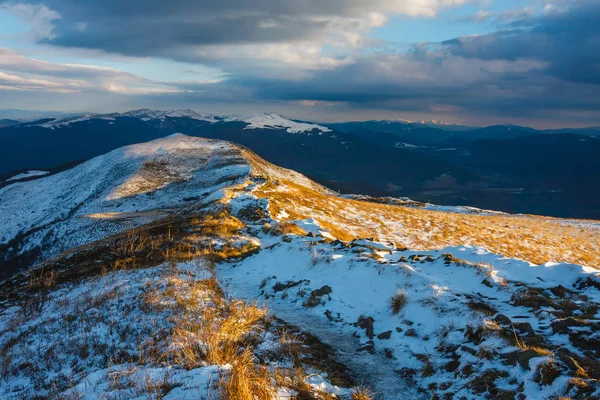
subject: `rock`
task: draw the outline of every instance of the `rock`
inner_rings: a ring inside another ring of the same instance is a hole
[[[536,373],[536,375],[533,380],[541,385],[547,386],[550,385],[560,376],[561,372],[557,364],[553,361],[548,360],[540,364],[539,363]]]
[[[477,350],[465,345],[462,345],[460,349],[474,356],[478,355],[477,354]]]
[[[468,386],[476,393],[480,394],[488,392],[491,396],[487,398],[496,398],[496,396],[499,392],[496,386],[495,381],[499,378],[505,378],[509,376],[509,373],[505,371],[495,369],[491,369],[486,371],[482,374],[476,377],[469,382]]]
[[[380,340],[389,340],[391,338],[392,330],[385,332],[379,334],[377,337]]]
[[[572,317],[556,321],[551,324],[551,327],[554,333],[568,334],[570,331],[569,327],[584,327],[590,325],[590,323],[586,321],[577,320]]]
[[[573,345],[583,350],[591,351],[596,357],[600,357],[600,339],[591,335],[587,332],[580,332],[573,332],[569,333],[569,339]]]
[[[314,307],[321,304],[321,297],[327,295],[328,295],[333,292],[332,291],[331,287],[327,285],[325,285],[319,289],[313,290],[310,295],[308,299],[304,304],[304,306],[310,308],[310,307]]]
[[[460,364],[461,363],[457,360],[452,360],[444,366],[444,369],[448,372],[454,372],[459,368]]]
[[[565,298],[566,296],[574,293],[572,290],[568,289],[561,285],[549,289],[554,295],[561,298]]]
[[[360,316],[358,320],[354,325],[366,330],[366,336],[373,340],[374,337],[374,320],[371,316],[366,318],[362,316]]]
[[[486,315],[491,316],[497,313],[497,311],[492,307],[485,303],[481,301],[470,301],[466,304],[474,310],[482,313]]]
[[[388,358],[392,359],[394,358],[393,354],[393,350],[388,348],[387,348],[385,349],[384,350],[385,356]]]
[[[298,281],[287,281],[284,283],[277,282],[273,287],[273,291],[276,292],[284,291],[284,290],[298,286],[305,282],[310,284],[310,280],[300,280]]]
[[[498,314],[494,319],[499,325],[504,326],[509,326],[512,324],[512,320],[507,316],[503,314]]]
[[[495,398],[495,400],[513,400],[516,398],[517,392],[515,391],[502,390],[504,391],[500,391]]]
[[[535,335],[535,331],[533,330],[532,325],[528,322],[514,322],[513,325],[514,329],[518,331],[518,333],[523,334],[531,335]]]
[[[375,354],[375,348],[373,343],[371,342],[369,342],[369,343],[362,347],[356,350],[359,352],[366,351],[370,353],[371,354]]]
[[[517,360],[519,364],[523,369],[530,370],[529,361],[533,358],[541,356],[535,351],[533,350],[526,350],[521,352],[518,355]]]

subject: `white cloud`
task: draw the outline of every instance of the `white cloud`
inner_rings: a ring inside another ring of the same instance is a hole
[[[2,90],[27,91],[42,91],[59,93],[98,92],[104,92],[133,95],[180,93],[186,91],[173,84],[152,81],[133,74],[110,68],[79,64],[62,64],[33,59],[6,48],[0,48],[0,83]]]
[[[24,38],[34,41],[45,39],[50,39],[54,38],[54,28],[53,21],[61,18],[60,14],[42,5],[35,5],[23,3],[11,3],[3,5],[0,4],[0,11],[4,11],[14,15],[29,26],[29,30]]]

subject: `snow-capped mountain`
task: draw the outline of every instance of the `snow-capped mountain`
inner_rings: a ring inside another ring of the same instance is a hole
[[[189,109],[181,110],[174,110],[166,111],[146,109],[139,109],[121,113],[99,114],[89,114],[56,119],[38,124],[41,127],[54,129],[69,126],[75,123],[97,120],[104,120],[113,121],[117,118],[138,118],[144,121],[158,120],[163,121],[167,118],[186,118],[213,123],[215,123],[221,120],[210,114],[201,114]]]
[[[600,164],[595,162],[600,151],[600,140],[593,129],[578,131],[537,131],[526,127],[500,126],[443,130],[438,127],[404,121],[373,121],[327,124],[296,121],[277,114],[267,113],[245,116],[218,116],[187,110],[162,111],[143,109],[118,114],[80,115],[57,119],[48,119],[0,128],[0,188],[11,182],[10,178],[31,170],[47,171],[51,174],[125,145],[149,141],[180,132],[193,136],[232,141],[246,146],[273,163],[302,172],[321,183],[344,193],[360,193],[378,197],[410,197],[420,201],[450,206],[463,205],[509,212],[583,218],[599,218],[600,212],[594,200],[600,195],[600,186],[588,184],[600,179]]]
[[[293,171],[274,166],[246,148],[235,143],[178,135],[120,148],[60,173],[27,182],[18,182],[0,189],[0,207],[3,265],[28,267],[0,283],[0,397],[101,398],[244,398],[290,399],[296,397],[362,399],[371,397],[361,384],[385,399],[458,398],[474,399],[503,398],[537,399],[552,396],[592,399],[600,395],[598,359],[598,311],[600,307],[600,223],[420,205],[405,199],[342,196]]]
[[[164,121],[168,118],[185,118],[212,123],[240,122],[248,124],[244,129],[263,129],[284,130],[290,133],[296,133],[309,132],[314,130],[322,132],[330,132],[330,128],[314,124],[294,121],[275,113],[263,113],[246,116],[217,116],[210,114],[202,114],[189,109],[181,110],[172,110],[166,111],[162,110],[140,109],[121,113],[99,114],[89,114],[56,119],[50,121],[34,124],[41,127],[53,129],[70,126],[72,124],[88,121],[99,120],[104,120],[113,121],[117,118],[138,118],[144,121],[151,121],[153,120]]]
[[[260,113],[262,114],[257,114],[247,117],[231,117],[224,119],[227,121],[241,121],[249,124],[243,129],[283,129],[290,133],[295,133],[310,132],[314,130],[320,131],[320,134],[324,132],[331,132],[331,129],[320,125],[298,122],[292,120],[275,113]]]

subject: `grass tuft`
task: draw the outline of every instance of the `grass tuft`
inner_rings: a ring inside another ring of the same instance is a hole
[[[400,313],[407,303],[408,302],[406,296],[402,290],[400,290],[394,295],[393,295],[389,301],[389,308],[392,313],[392,314],[396,315]]]

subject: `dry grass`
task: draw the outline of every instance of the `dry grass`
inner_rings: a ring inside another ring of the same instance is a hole
[[[352,400],[372,400],[374,399],[374,395],[368,388],[360,387],[356,387],[358,388],[353,388],[353,391],[351,397]]]
[[[272,216],[285,215],[289,220],[313,218],[332,235],[342,240],[370,237],[412,248],[426,250],[467,244],[484,247],[495,253],[539,264],[550,261],[560,261],[587,265],[595,267],[600,265],[600,236],[594,228],[563,223],[560,219],[532,216],[459,214],[410,208],[343,198],[338,197],[285,180],[279,180],[277,185],[269,180],[253,193],[269,200],[269,210]]]
[[[229,360],[231,366],[231,370],[229,374],[223,377],[220,383],[220,390],[221,398],[225,400],[240,400],[273,399],[276,393],[268,368],[256,365],[252,351],[247,348]]]
[[[192,224],[198,233],[205,236],[214,236],[223,238],[227,238],[235,234],[244,228],[244,224],[238,219],[230,215],[230,214],[227,210],[223,210],[215,214],[209,214],[202,218],[195,218],[192,220]]]
[[[398,315],[407,303],[408,302],[406,296],[403,291],[400,290],[394,295],[390,298],[389,303],[389,308],[393,315]]]
[[[290,221],[285,221],[277,223],[273,225],[267,224],[263,227],[263,231],[272,235],[279,235],[292,234],[300,236],[304,236],[308,233],[295,223]]]

